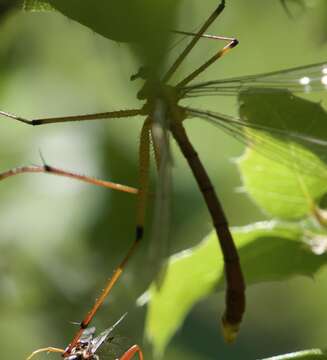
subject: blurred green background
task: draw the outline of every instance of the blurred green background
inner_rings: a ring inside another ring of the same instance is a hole
[[[116,193],[65,179],[44,175],[24,175],[1,182],[0,187],[0,344],[2,358],[22,359],[35,348],[47,346],[65,346],[76,328],[71,321],[80,321],[124,253],[134,234],[135,198],[131,195]],[[31,13],[13,12],[2,21],[0,35],[0,109],[31,118],[126,109],[139,106],[135,96],[140,83],[129,82],[130,75],[137,71],[139,64],[125,45],[109,41],[57,13]],[[223,295],[212,296],[196,306],[168,348],[165,360],[254,359],[310,347],[324,347],[327,324],[325,305],[327,294],[327,271],[322,271],[315,279],[295,278],[283,283],[268,283],[248,288],[248,308],[238,341],[232,346],[225,345],[221,339],[219,319],[223,311]],[[39,150],[50,165],[131,185],[137,185],[137,147],[142,118],[54,125],[33,128],[5,119],[0,120],[1,170],[25,164],[40,163]],[[321,12],[314,7],[302,12],[297,8],[293,19],[289,18],[277,0],[229,0],[224,14],[210,29],[210,33],[238,37],[241,45],[200,77],[204,80],[271,71],[326,60],[327,46],[321,42]],[[241,183],[237,169],[231,160],[242,153],[241,145],[198,119],[188,121],[187,128],[215,184],[232,225],[243,225],[266,217],[240,189]],[[145,308],[135,307],[135,300],[145,290],[149,280],[149,271],[144,260],[147,255],[149,242],[148,237],[93,323],[100,329],[108,327],[126,311],[130,313],[118,333],[144,346],[147,360],[152,358],[143,335]],[[171,253],[182,250],[199,242],[211,229],[209,217],[186,164],[174,146],[174,184]],[[191,31],[196,29],[217,4],[217,0],[182,0],[177,28]],[[177,75],[181,78],[213,53],[220,43],[203,39]],[[235,99],[212,97],[190,100],[193,106],[235,114],[237,110]],[[56,356],[43,354],[39,358],[48,358]]]

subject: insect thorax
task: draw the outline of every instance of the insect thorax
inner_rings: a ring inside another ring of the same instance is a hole
[[[173,119],[177,119],[184,120],[186,116],[184,111],[178,104],[180,99],[179,92],[175,87],[163,84],[159,81],[153,81],[147,80],[142,88],[139,92],[137,96],[140,100],[145,100],[146,102],[143,108],[143,112],[145,116],[149,116],[152,118],[156,111],[158,103],[163,104],[168,118]]]
[[[91,342],[87,341],[80,341],[72,350],[71,354],[63,359],[67,360],[99,360],[99,358],[97,355],[93,354],[92,349]]]

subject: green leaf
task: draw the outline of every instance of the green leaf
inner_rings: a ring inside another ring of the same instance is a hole
[[[25,0],[23,4],[23,9],[27,11],[46,11],[53,10],[52,6],[49,4],[47,0]]]
[[[48,0],[51,5],[68,17],[81,23],[89,27],[96,32],[108,38],[118,41],[136,41],[143,37],[147,37],[147,32],[159,28],[166,19],[170,25],[169,18],[175,7],[175,1],[169,0],[124,0],[83,0],[82,2],[79,0]]]
[[[172,256],[169,261],[166,275],[159,291],[154,284],[149,288],[150,303],[148,309],[146,324],[146,334],[153,344],[156,354],[162,354],[171,337],[181,325],[185,317],[195,303],[218,289],[222,290],[224,282],[223,269],[223,261],[218,246],[216,235],[212,234],[202,241],[200,245]],[[303,229],[293,224],[284,224],[273,222],[263,222],[249,226],[232,229],[234,238],[238,248],[247,285],[260,282],[282,280],[300,274],[312,277],[323,264],[327,263],[327,255],[318,256],[314,254],[303,244]]]
[[[132,48],[141,59],[142,65],[153,68],[160,66],[163,61],[168,50],[170,30],[175,28],[176,12],[180,0],[73,0],[25,0],[25,8],[32,10],[42,10],[52,8],[57,10],[67,17],[89,28],[93,31],[111,40],[122,42],[134,43]]]
[[[310,360],[314,360],[318,359],[321,360],[327,359],[327,353],[319,349],[312,349],[308,350],[305,350],[287,354],[264,359],[261,360],[282,360],[295,359]]]
[[[326,146],[327,134],[327,114],[319,104],[297,97],[286,91],[280,92],[256,94],[247,91],[240,94],[240,115],[242,119],[255,127],[275,129],[275,133],[270,134],[266,132],[252,129],[246,131],[252,145],[239,160],[239,166],[242,176],[245,189],[262,208],[273,216],[285,219],[297,219],[307,216],[312,210],[312,204],[317,203],[327,191],[327,168],[326,164],[327,158]]]
[[[21,0],[0,0],[0,22],[13,10],[21,8],[22,4]]]

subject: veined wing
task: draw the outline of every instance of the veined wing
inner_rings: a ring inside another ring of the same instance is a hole
[[[172,163],[171,156],[169,138],[167,112],[166,106],[163,101],[158,101],[156,105],[156,109],[153,116],[152,136],[153,144],[155,150],[158,172],[158,179],[156,188],[152,234],[153,239],[150,250],[150,261],[155,263],[158,270],[162,270],[161,267],[164,263],[169,251],[170,213],[170,199],[172,182],[171,181],[171,167]]]
[[[80,338],[80,342],[85,342],[89,343],[93,338],[96,331],[96,329],[95,327],[91,327],[86,329],[85,329],[82,334]]]
[[[237,95],[242,91],[251,89],[261,93],[275,91],[278,89],[288,90],[294,93],[306,93],[314,91],[327,89],[327,61],[324,62],[267,73],[209,81],[205,82],[192,84],[181,89],[182,97],[212,96],[217,95]]]
[[[93,354],[97,352],[97,351],[102,345],[104,343],[107,341],[114,330],[124,319],[126,317],[127,313],[125,313],[116,323],[109,328],[105,330],[96,337],[92,339],[91,344],[91,350]]]
[[[296,172],[317,178],[327,179],[327,113],[319,104],[297,97],[287,91],[259,94],[254,90],[249,90],[240,94],[240,119],[215,112],[187,108],[188,116],[202,118],[218,126],[223,130],[262,155],[283,165],[294,168]]]
[[[126,351],[130,348],[132,344],[130,340],[126,337],[124,337],[117,335],[113,335],[115,336],[109,336],[105,342],[98,350],[96,354],[97,355],[99,356],[100,360],[115,360],[120,358],[124,353]]]

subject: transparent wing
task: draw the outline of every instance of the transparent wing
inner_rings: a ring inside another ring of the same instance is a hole
[[[115,328],[123,321],[127,314],[126,312],[116,323],[109,328],[105,330],[96,337],[92,339],[91,344],[92,354],[96,353],[99,348],[110,338]]]
[[[86,329],[85,329],[82,334],[80,338],[80,342],[90,342],[93,338],[94,335],[96,331],[96,329],[95,327],[91,327]]]
[[[284,165],[296,169],[296,171],[310,177],[327,179],[327,132],[325,127],[318,126],[313,122],[321,120],[318,116],[308,120],[304,129],[300,125],[295,117],[293,124],[289,122],[283,123],[283,117],[277,115],[278,123],[264,123],[264,118],[262,123],[258,122],[250,122],[246,117],[238,118],[225,115],[217,112],[205,111],[191,108],[187,108],[187,112],[188,116],[202,118],[217,126],[227,133],[232,136],[245,145],[253,149],[265,157]],[[327,118],[326,114],[322,108],[318,106],[315,111],[321,111],[321,115],[324,116],[327,124]],[[286,114],[292,117],[292,114]],[[290,107],[289,111],[293,111]]]
[[[158,179],[156,189],[154,211],[154,218],[152,232],[153,241],[151,242],[150,255],[150,260],[160,266],[164,264],[164,260],[168,255],[169,249],[170,213],[170,207],[171,209],[170,199],[172,183],[171,178],[171,167],[172,163],[169,140],[169,135],[167,122],[168,122],[165,106],[162,101],[158,101],[154,115],[154,122],[152,130],[152,138],[155,151],[157,155]]]
[[[278,71],[268,73],[239,77],[231,78],[199,83],[180,89],[182,97],[189,97],[223,95],[236,95],[242,91],[252,89],[259,93],[271,92],[277,89],[282,89],[297,93],[301,92],[308,93],[314,91],[327,89],[327,61],[319,63]]]
[[[108,339],[101,347],[98,351],[97,354],[101,360],[115,360],[120,358],[124,353],[124,352],[128,350],[131,345],[131,341],[128,338],[117,335],[113,336],[110,336]]]

